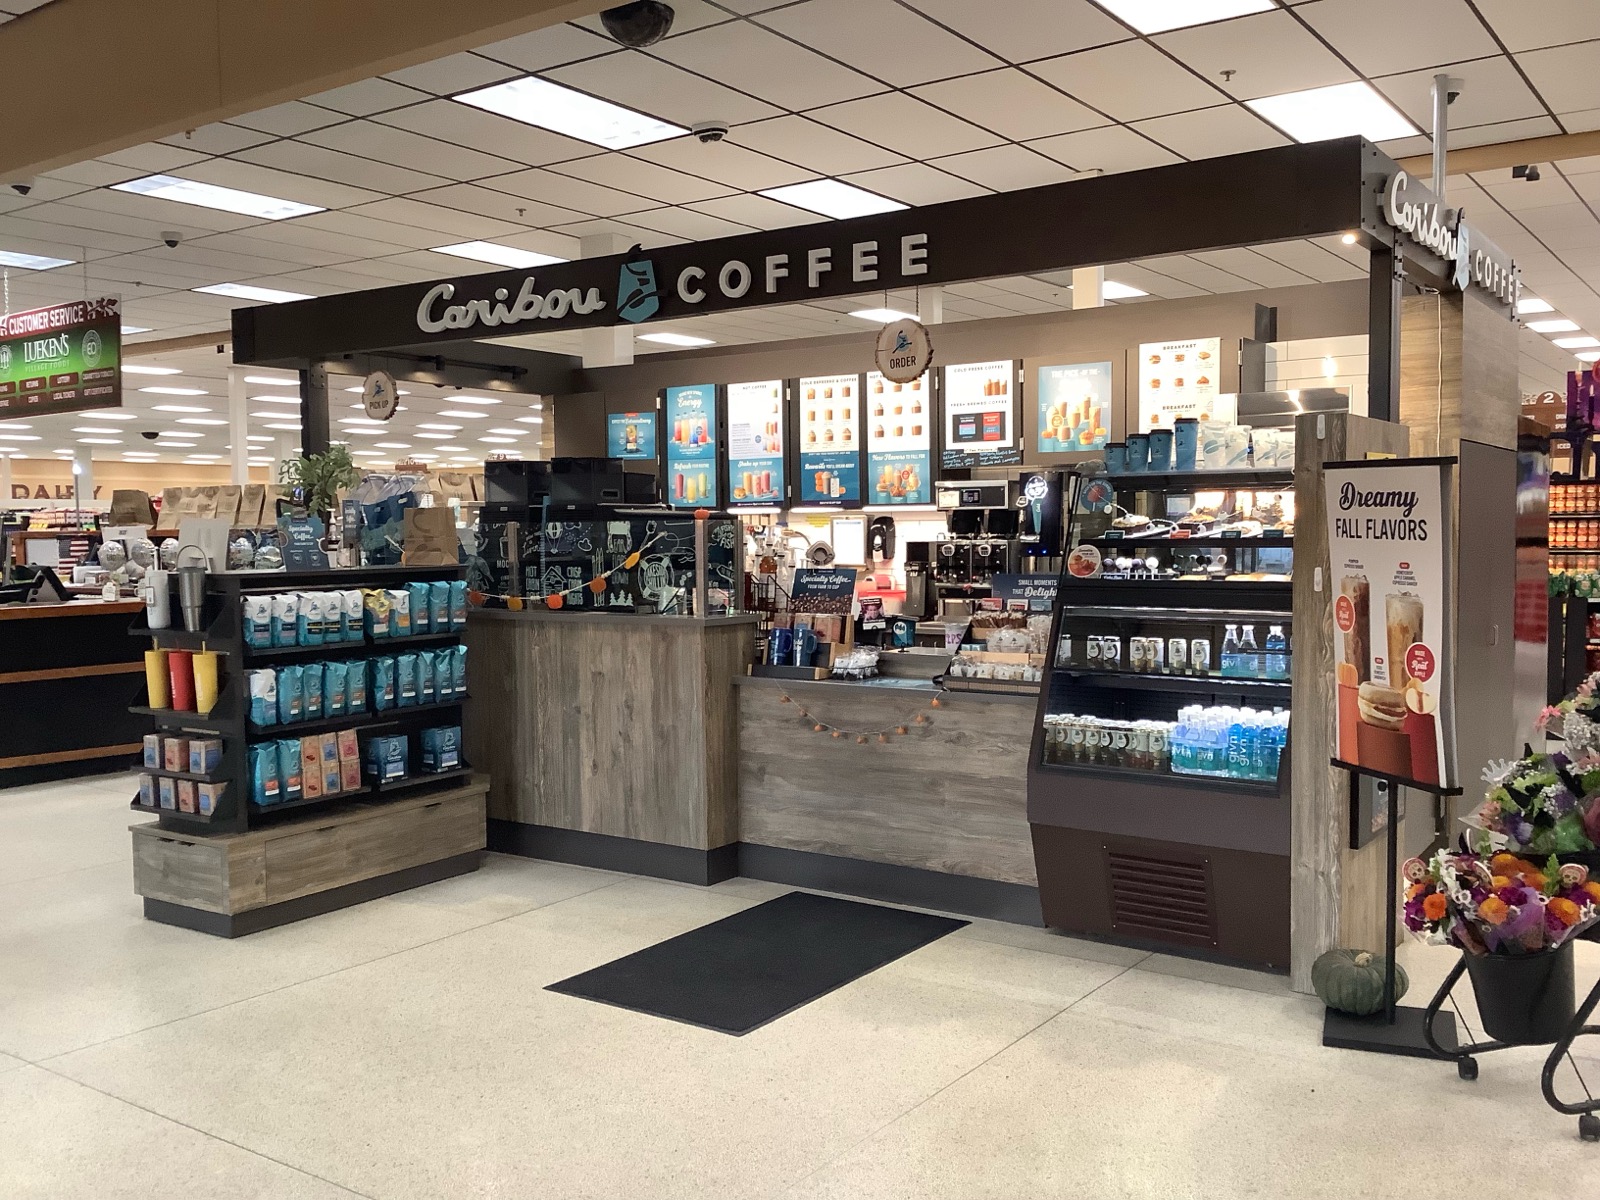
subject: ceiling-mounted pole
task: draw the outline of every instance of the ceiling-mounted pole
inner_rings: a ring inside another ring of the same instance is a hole
[[[1445,203],[1448,141],[1448,106],[1461,90],[1461,80],[1442,73],[1435,75],[1432,86],[1432,113],[1433,117],[1432,148],[1432,189],[1441,205]]]

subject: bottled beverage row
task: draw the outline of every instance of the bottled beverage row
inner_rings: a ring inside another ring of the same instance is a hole
[[[1099,765],[1141,771],[1255,781],[1276,781],[1287,736],[1289,714],[1281,710],[1266,712],[1244,708],[1193,706],[1182,709],[1176,722],[1153,720],[1121,720],[1071,714],[1045,714],[1044,761],[1058,765]]]
[[[1170,637],[1111,634],[1059,635],[1056,666],[1067,669],[1200,676],[1276,681],[1288,681],[1291,670],[1290,646],[1282,624],[1267,624],[1265,636],[1258,642],[1255,624],[1227,624],[1218,656],[1213,657],[1213,637]]]

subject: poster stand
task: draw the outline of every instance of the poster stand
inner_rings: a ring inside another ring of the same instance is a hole
[[[1436,1014],[1430,1041],[1426,1009],[1396,1004],[1395,985],[1395,954],[1398,906],[1399,788],[1406,787],[1440,796],[1461,795],[1462,788],[1429,787],[1333,758],[1330,764],[1350,774],[1350,805],[1358,804],[1359,777],[1364,776],[1388,783],[1391,797],[1386,830],[1385,870],[1386,886],[1384,1006],[1379,1012],[1363,1017],[1327,1009],[1321,1042],[1324,1046],[1403,1056],[1437,1058],[1441,1049],[1452,1055],[1457,1045],[1456,1023],[1450,1014]]]

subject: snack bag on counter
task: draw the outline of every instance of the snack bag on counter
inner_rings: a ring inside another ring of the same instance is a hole
[[[276,647],[288,647],[296,645],[297,629],[299,615],[300,597],[298,593],[289,592],[275,594],[271,597],[272,607],[271,625],[272,633],[272,645]]]

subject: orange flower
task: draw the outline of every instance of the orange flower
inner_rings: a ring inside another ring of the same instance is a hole
[[[1522,878],[1525,885],[1536,889],[1543,890],[1547,882],[1547,878],[1543,873],[1536,870],[1531,870],[1523,873]]]
[[[1426,918],[1431,921],[1441,920],[1445,916],[1447,905],[1446,899],[1443,894],[1436,892],[1423,899],[1423,911]]]
[[[1490,896],[1483,900],[1478,907],[1479,916],[1490,924],[1497,926],[1501,924],[1509,917],[1509,906],[1496,896]]]
[[[1513,855],[1504,852],[1493,855],[1490,861],[1490,865],[1493,872],[1498,875],[1508,875],[1517,869],[1520,864],[1519,860]]]
[[[1580,909],[1572,901],[1558,897],[1548,901],[1547,910],[1555,914],[1564,925],[1570,927],[1576,924],[1580,917]]]
[[[1511,880],[1509,876],[1501,874],[1493,874],[1491,881],[1491,886],[1497,890],[1505,887],[1510,886]]]
[[[1426,885],[1422,883],[1414,883],[1407,890],[1406,896],[1407,900],[1413,899],[1424,890]]]
[[[1584,884],[1582,889],[1595,903],[1600,904],[1600,882],[1590,881]]]

